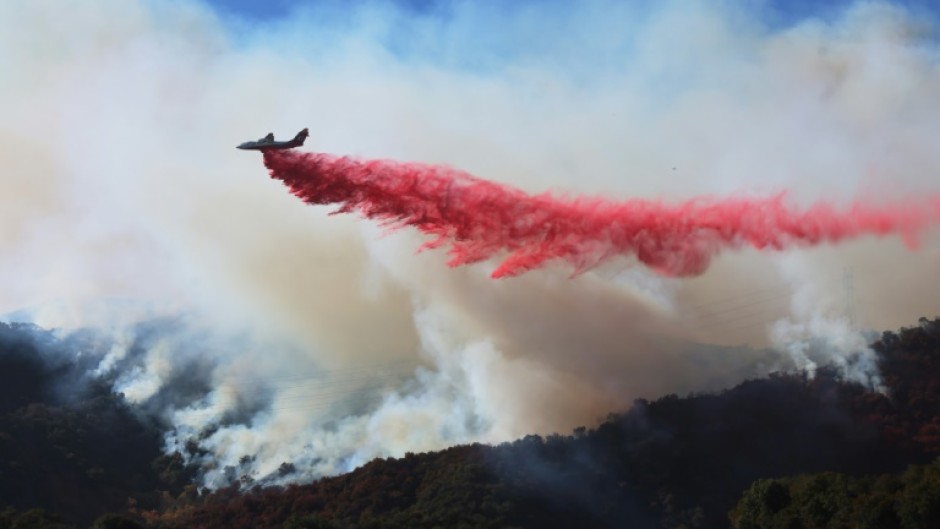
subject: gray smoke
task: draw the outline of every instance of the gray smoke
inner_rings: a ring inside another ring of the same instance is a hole
[[[473,441],[499,442],[530,433],[564,432],[630,405],[634,398],[715,389],[773,371],[836,363],[848,376],[878,386],[873,357],[858,328],[894,328],[936,311],[937,234],[926,234],[917,252],[894,240],[864,240],[843,246],[763,254],[752,251],[724,254],[702,278],[662,278],[626,259],[572,280],[562,267],[497,282],[490,279],[491,262],[450,270],[440,252],[413,253],[421,238],[408,230],[391,234],[353,217],[328,217],[328,209],[304,206],[266,176],[258,156],[235,151],[234,144],[274,131],[280,138],[310,125],[309,149],[446,164],[528,189],[674,200],[696,196],[759,195],[784,189],[801,204],[820,198],[841,202],[860,196],[895,197],[937,191],[938,62],[933,25],[899,7],[862,1],[826,19],[772,27],[760,9],[735,2],[702,5],[668,1],[650,9],[604,0],[546,9],[465,3],[420,13],[377,2],[342,11],[314,7],[262,26],[223,20],[198,2],[93,1],[0,4],[0,156],[5,166],[0,178],[0,312],[68,333],[93,327],[101,336],[92,373],[112,380],[116,391],[168,421],[167,450],[184,450],[205,468],[204,485],[217,486],[242,476],[277,483],[348,470],[370,459]],[[854,323],[843,278],[846,268],[854,271]]]

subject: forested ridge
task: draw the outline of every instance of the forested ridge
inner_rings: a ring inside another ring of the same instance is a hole
[[[119,397],[91,380],[66,401],[56,400],[53,381],[68,378],[69,365],[37,362],[23,329],[0,327],[3,395],[0,423],[0,489],[3,500],[17,510],[0,515],[0,527],[88,526],[99,515],[110,512],[119,514],[98,520],[98,526],[119,527],[137,523],[156,528],[373,527],[510,527],[763,528],[871,527],[892,528],[940,527],[940,442],[940,321],[923,319],[914,326],[885,334],[874,344],[884,385],[881,393],[840,379],[832,369],[822,369],[814,375],[780,374],[744,382],[720,393],[639,400],[628,412],[613,414],[595,428],[580,428],[568,435],[532,436],[497,446],[467,445],[441,451],[375,460],[348,474],[284,488],[264,488],[241,484],[201,495],[185,484],[191,476],[179,457],[160,454],[159,425],[136,413]],[[27,512],[32,506],[46,509],[47,513]],[[35,480],[36,487],[23,487],[25,479]]]
[[[184,467],[180,455],[163,455],[161,426],[129,407],[122,397],[113,393],[106,381],[90,377],[73,344],[59,342],[49,334],[31,326],[0,324],[0,511],[0,527],[44,527],[59,520],[83,527],[103,514],[135,507],[154,509],[159,507],[167,494],[179,496],[192,478],[191,470]]]

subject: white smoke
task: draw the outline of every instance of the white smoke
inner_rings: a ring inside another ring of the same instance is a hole
[[[820,271],[811,269],[807,262],[796,259],[780,258],[778,262],[782,273],[791,283],[793,291],[790,304],[791,316],[775,322],[771,329],[771,340],[776,347],[789,355],[798,369],[803,370],[813,376],[820,366],[833,366],[849,379],[881,390],[881,380],[878,373],[876,353],[869,347],[869,340],[857,327],[854,314],[852,276],[847,270],[843,274],[842,289],[835,295],[831,286],[840,284],[831,278],[825,283],[819,275]]]
[[[473,441],[497,442],[533,432],[566,431],[628,406],[634,398],[715,389],[774,370],[836,364],[850,377],[878,385],[872,354],[841,308],[841,269],[854,268],[860,309],[870,327],[893,328],[936,310],[933,275],[940,257],[929,233],[916,253],[893,241],[861,241],[840,247],[765,255],[752,251],[722,255],[704,276],[685,280],[662,278],[625,260],[572,280],[564,269],[550,269],[499,282],[489,279],[490,263],[449,270],[440,252],[413,253],[422,240],[407,230],[389,235],[352,217],[329,217],[327,208],[306,207],[265,176],[259,157],[233,150],[234,144],[274,131],[281,138],[310,125],[309,149],[448,164],[526,189],[668,199],[788,190],[796,201],[935,192],[938,70],[930,24],[890,4],[862,2],[829,19],[771,28],[758,9],[737,4],[663,3],[652,9],[602,0],[547,9],[462,3],[423,14],[376,2],[345,11],[311,8],[267,25],[232,25],[196,2],[98,1],[77,3],[38,1],[0,4],[0,157],[5,165],[0,177],[0,311],[66,332],[92,326],[108,337],[94,374],[111,377],[128,400],[158,412],[171,426],[166,447],[185,451],[205,469],[204,483],[213,487],[243,476],[277,483],[347,470],[370,459]],[[773,345],[774,352],[736,347]]]

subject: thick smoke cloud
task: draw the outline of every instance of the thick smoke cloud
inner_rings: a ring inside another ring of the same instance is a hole
[[[798,206],[824,199],[842,206],[857,198],[898,199],[936,191],[937,51],[929,24],[898,7],[862,2],[828,18],[773,28],[753,6],[662,4],[650,11],[615,1],[548,8],[467,3],[420,13],[376,2],[345,11],[316,7],[259,27],[220,18],[196,2],[101,1],[80,3],[36,2],[0,4],[0,161],[1,312],[67,332],[88,326],[100,330],[94,370],[135,402],[169,421],[168,450],[196,443],[208,486],[245,474],[274,482],[345,470],[373,457],[476,440],[497,441],[532,432],[564,431],[629,405],[635,397],[718,388],[770,370],[838,361],[855,377],[871,379],[870,356],[847,317],[842,270],[854,269],[857,319],[874,328],[891,328],[934,313],[933,273],[940,258],[933,233],[924,235],[917,253],[898,241],[864,240],[845,246],[767,256],[747,251],[723,255],[698,279],[667,279],[618,261],[573,280],[557,267],[498,283],[489,279],[495,261],[451,271],[440,251],[413,253],[426,240],[406,231],[384,236],[380,228],[297,202],[265,175],[257,157],[233,150],[235,144],[273,130],[280,136],[310,125],[309,147],[322,152],[447,164],[524,190],[677,201],[700,195],[720,197],[788,192]],[[764,351],[734,347],[746,343],[774,346]]]

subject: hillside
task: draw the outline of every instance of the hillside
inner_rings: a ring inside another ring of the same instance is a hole
[[[912,464],[926,464],[940,453],[937,425],[940,412],[940,321],[921,320],[918,326],[884,334],[875,345],[886,386],[885,395],[839,380],[831,370],[823,370],[811,379],[801,375],[778,375],[743,383],[719,394],[681,397],[670,395],[651,402],[638,401],[629,412],[611,416],[596,429],[577,429],[573,435],[532,436],[496,447],[475,445],[372,462],[349,474],[285,489],[226,489],[147,517],[152,525],[164,527],[315,527],[618,527],[709,528],[730,526],[729,512],[754,481],[832,471],[854,476],[897,474]],[[736,517],[739,527],[751,527],[746,518]]]
[[[112,394],[109,385],[87,376],[87,368],[69,344],[60,342],[34,327],[0,324],[0,497],[4,506],[20,511],[42,509],[84,526],[103,513],[126,510],[129,506],[156,508],[164,491],[178,495],[191,477],[178,454],[167,456],[162,453],[162,432],[158,424],[133,410],[120,395]],[[41,520],[46,515],[34,512],[31,517]],[[9,510],[5,518],[16,518]]]
[[[935,527],[936,513],[928,508],[939,487],[936,459],[940,452],[940,320],[921,320],[917,326],[883,334],[874,345],[885,384],[884,394],[839,379],[832,370],[822,369],[813,379],[799,374],[781,374],[745,382],[720,393],[637,401],[630,411],[612,415],[595,428],[579,428],[570,435],[531,436],[497,446],[472,445],[373,461],[350,473],[288,488],[263,488],[237,484],[208,494],[197,494],[179,454],[162,455],[160,422],[132,408],[103,381],[92,378],[71,347],[32,327],[0,325],[0,498],[13,509],[0,513],[0,527],[85,527],[107,512],[124,514],[100,519],[97,527],[130,527],[140,523],[154,528],[463,527],[578,527],[698,528],[735,527],[837,527],[846,520],[878,520],[886,528]],[[880,510],[863,509],[867,498],[877,498]],[[818,500],[826,494],[837,499],[828,503]]]

